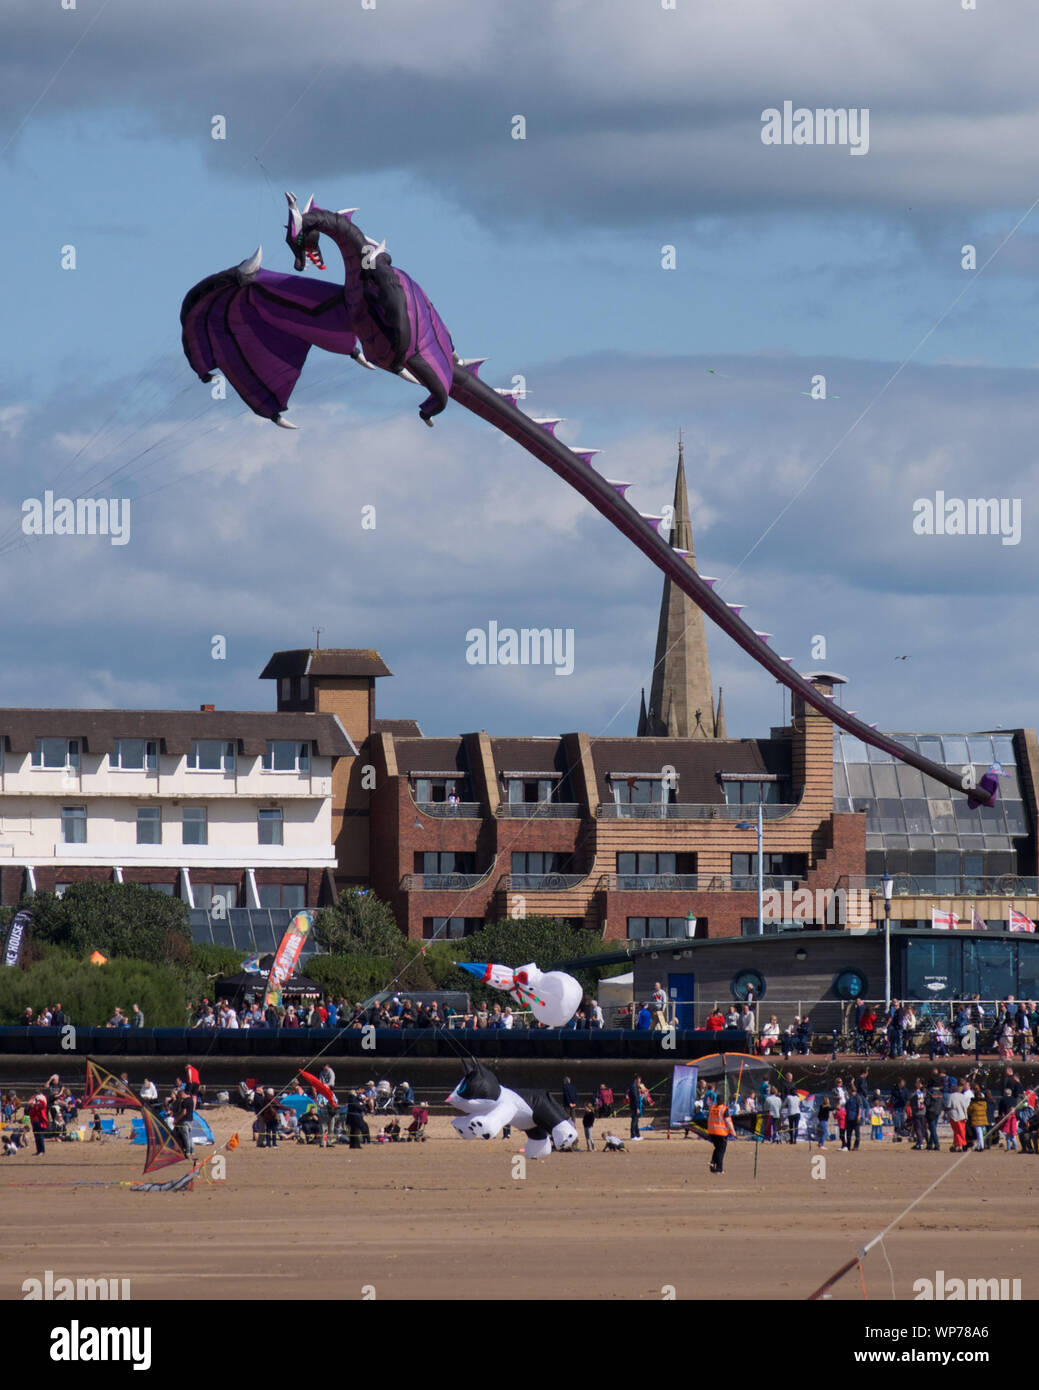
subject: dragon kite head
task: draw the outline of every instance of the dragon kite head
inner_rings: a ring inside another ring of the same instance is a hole
[[[286,232],[286,243],[294,255],[294,267],[297,272],[304,271],[307,259],[320,270],[326,269],[319,247],[319,231],[315,228],[305,228],[305,217],[312,209],[314,200],[312,195],[302,210],[299,209],[295,193],[286,193],[288,208],[288,220]]]

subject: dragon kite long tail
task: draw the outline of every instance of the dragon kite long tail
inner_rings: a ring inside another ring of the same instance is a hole
[[[792,669],[792,658],[779,656],[768,645],[769,634],[755,630],[741,616],[741,605],[728,603],[713,591],[714,580],[701,576],[661,533],[663,517],[641,514],[624,496],[631,483],[610,481],[590,465],[598,450],[567,447],[555,437],[556,419],[538,421],[519,410],[516,395],[489,387],[478,376],[484,359],[459,360],[446,327],[421,287],[393,264],[384,242],[374,243],[353,222],[354,208],[335,213],[315,207],[312,198],[301,211],[290,193],[287,238],[297,273],[309,263],[324,270],[318,239],[324,233],[338,246],[344,263],[344,285],[327,286],[292,275],[261,270],[261,253],[199,283],[186,295],[181,312],[184,350],[192,367],[205,382],[220,370],[254,413],[292,429],[283,414],[311,345],[347,355],[366,368],[374,365],[425,386],[430,393],[420,407],[420,417],[429,425],[450,398],[510,437],[574,488],[694,601],[706,615],[776,680],[847,733],[966,796],[973,807],[994,804],[1000,770],[994,767],[977,782],[927,758],[867,724]]]

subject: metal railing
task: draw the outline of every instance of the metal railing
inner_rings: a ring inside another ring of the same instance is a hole
[[[532,803],[508,802],[502,801],[498,807],[495,815],[500,818],[533,819],[537,818],[558,819],[580,819],[582,815],[582,806],[578,803],[536,802]]]
[[[715,820],[728,821],[756,820],[758,805],[731,805],[726,803],[706,804],[678,803],[621,803],[607,802],[596,806],[596,817],[602,819]],[[764,803],[763,814],[765,820],[781,819],[795,811],[800,803]]]
[[[1014,898],[1021,897],[1039,897],[1039,877],[1012,874],[996,875],[951,875],[923,876],[902,873],[893,875],[892,898],[909,897],[963,897],[967,898],[993,896]],[[883,877],[876,875],[843,875],[839,881],[841,887],[866,889],[883,898]]]
[[[482,807],[480,803],[418,802],[414,802],[416,808],[425,815],[440,818],[482,818]]]
[[[470,889],[478,885],[486,877],[484,873],[465,874],[461,873],[452,873],[448,874],[413,874],[405,876],[402,885],[405,891],[461,891]]]
[[[675,874],[648,875],[608,873],[601,876],[599,890],[613,892],[637,891],[730,892],[757,892],[757,875],[712,874],[682,875]],[[763,875],[764,889],[781,889],[788,884],[794,892],[802,881],[788,875]]]
[[[538,874],[512,874],[504,875],[499,882],[498,887],[507,891],[528,892],[549,892],[568,891],[576,888],[587,881],[589,874],[566,874],[553,872]]]
[[[614,891],[698,891],[700,886],[700,876],[695,874],[684,874],[668,873],[651,875],[631,874],[619,874],[611,875],[616,881]]]

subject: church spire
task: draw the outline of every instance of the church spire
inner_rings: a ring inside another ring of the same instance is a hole
[[[717,721],[706,641],[704,618],[701,609],[666,577],[663,589],[645,735],[660,737],[717,737]],[[674,513],[670,541],[674,547],[688,552],[687,563],[696,567],[684,464],[684,447],[680,432],[674,494]]]
[[[718,694],[718,699],[714,721],[714,737],[717,739],[727,739],[722,689],[723,688],[719,687]]]

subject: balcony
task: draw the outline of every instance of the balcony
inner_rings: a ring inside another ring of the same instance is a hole
[[[552,819],[581,819],[582,809],[580,803],[528,802],[501,802],[495,814],[500,818],[519,819],[547,818]]]
[[[602,876],[599,888],[609,892],[679,891],[686,892],[756,892],[758,884],[756,875],[739,875],[725,874],[703,875],[671,874],[637,875],[609,873]],[[798,881],[787,875],[763,875],[763,889],[782,889],[786,884],[795,889]]]
[[[462,803],[452,804],[448,802],[415,802],[417,810],[426,815],[438,818],[471,818],[480,819],[482,815],[482,808],[480,803]]]
[[[756,820],[757,805],[670,803],[611,803],[599,803],[596,809],[598,819],[671,820],[715,820],[725,822]],[[763,810],[765,821],[782,819],[797,809],[798,803],[764,803]]]
[[[893,874],[893,898],[912,897],[968,898],[983,897],[1021,898],[1039,896],[1039,877],[1010,874],[1004,875],[917,876],[909,874]],[[852,875],[841,877],[841,886],[863,888],[883,899],[883,877],[874,875]]]
[[[415,891],[465,891],[475,888],[487,878],[489,872],[466,874],[459,873],[439,874],[406,874],[401,881],[401,889],[408,892]]]
[[[565,874],[552,872],[539,874],[514,874],[504,875],[498,886],[506,891],[523,892],[555,892],[572,890],[586,882],[588,874]]]
[[[631,874],[617,874],[612,876],[617,881],[614,891],[627,892],[654,891],[699,891],[701,876],[694,874],[678,874],[672,873],[651,875]]]

